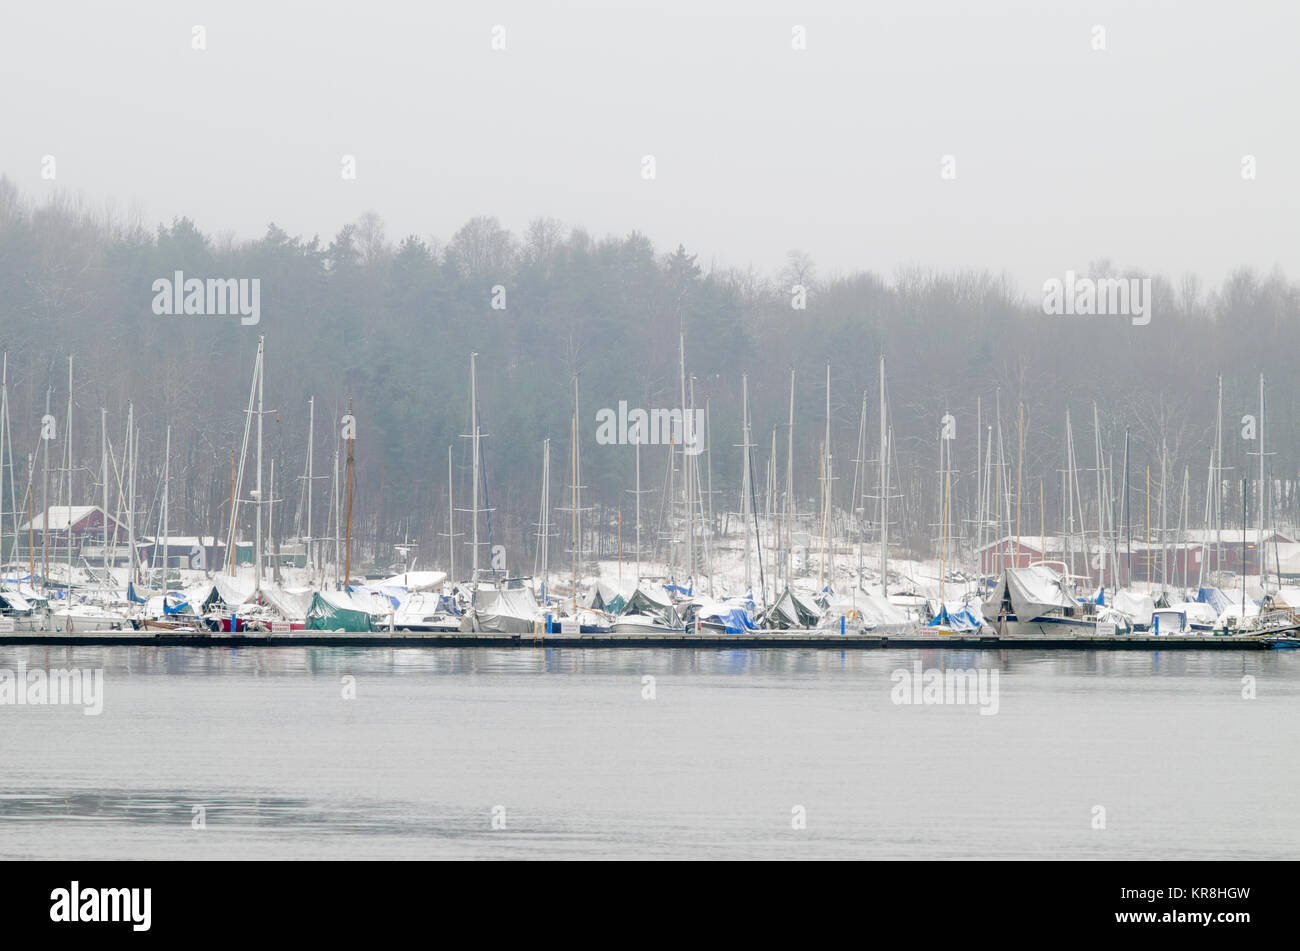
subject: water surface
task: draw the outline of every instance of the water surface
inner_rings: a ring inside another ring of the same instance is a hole
[[[0,668],[104,668],[104,709],[98,717],[68,706],[0,706],[0,858],[909,858],[1293,858],[1300,853],[1300,816],[1291,800],[1300,783],[1295,724],[1300,710],[1300,653],[875,650],[449,649],[0,648]],[[922,667],[997,670],[998,713],[982,716],[978,705],[904,705],[891,702],[892,673]],[[1241,696],[1246,676],[1254,678],[1256,699]],[[354,678],[355,699],[343,699],[348,678]],[[193,828],[198,806],[207,828]]]

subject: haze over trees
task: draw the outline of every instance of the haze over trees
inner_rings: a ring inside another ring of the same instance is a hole
[[[1219,373],[1223,373],[1226,481],[1256,472],[1255,445],[1240,439],[1241,416],[1257,413],[1258,375],[1266,376],[1268,466],[1283,488],[1274,515],[1293,518],[1300,390],[1289,370],[1300,345],[1300,286],[1278,273],[1237,272],[1217,288],[1154,276],[1151,323],[1140,328],[1124,318],[1045,317],[1036,287],[1023,294],[998,274],[924,270],[824,274],[796,251],[780,275],[710,268],[686,247],[656,248],[640,233],[599,237],[547,218],[514,235],[491,217],[474,217],[449,237],[389,236],[380,217],[369,212],[328,238],[299,236],[272,222],[256,241],[208,234],[186,217],[152,229],[62,197],[34,204],[0,178],[0,347],[6,350],[16,476],[23,492],[47,399],[63,436],[68,354],[74,356],[73,500],[98,502],[101,406],[119,452],[130,401],[141,425],[139,511],[156,513],[165,427],[172,426],[171,531],[225,535],[232,451],[239,449],[258,333],[266,343],[266,452],[276,463],[276,538],[299,532],[309,396],[316,397],[316,474],[329,476],[341,417],[351,398],[358,424],[354,529],[362,562],[392,563],[394,543],[417,541],[421,565],[446,565],[447,446],[455,446],[458,508],[468,495],[468,362],[476,349],[493,542],[506,546],[508,564],[531,571],[543,438],[552,438],[553,505],[566,505],[574,375],[580,385],[584,504],[593,506],[585,549],[612,555],[618,507],[623,508],[625,549],[629,550],[633,449],[597,444],[595,416],[600,407],[679,407],[678,330],[684,325],[696,406],[708,404],[714,513],[738,508],[741,373],[749,372],[758,485],[762,489],[776,430],[778,486],[783,487],[789,374],[796,372],[795,487],[799,512],[816,510],[827,366],[830,362],[835,505],[849,509],[863,392],[869,417],[866,457],[876,460],[879,354],[886,353],[901,498],[892,534],[918,553],[932,552],[936,533],[940,418],[955,417],[952,521],[968,537],[974,513],[977,397],[987,426],[1000,400],[1006,462],[1016,463],[1018,404],[1025,404],[1024,532],[1037,534],[1039,482],[1045,486],[1048,532],[1059,531],[1065,412],[1071,409],[1079,462],[1093,466],[1092,401],[1098,402],[1104,450],[1119,468],[1127,429],[1135,494],[1167,446],[1172,512],[1180,502],[1184,466],[1191,470],[1191,524],[1201,525]],[[151,311],[152,283],[179,270],[187,277],[260,278],[261,322],[251,328],[230,317],[158,316]],[[668,451],[655,445],[642,450],[647,554],[658,516]],[[324,535],[330,481],[317,482],[313,521]],[[569,546],[567,520],[557,514],[552,559]],[[1086,267],[1093,278],[1122,272],[1104,261]],[[794,284],[807,287],[806,309],[791,306]],[[6,488],[4,534],[13,532]]]

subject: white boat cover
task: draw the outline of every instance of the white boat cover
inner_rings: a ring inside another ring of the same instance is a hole
[[[277,586],[265,586],[261,592],[261,601],[287,621],[303,622],[314,598],[311,590],[299,591],[290,591]]]
[[[400,627],[404,625],[430,623],[434,618],[453,617],[443,609],[442,598],[438,594],[426,592],[411,592],[400,604],[395,613],[394,622],[395,626]]]
[[[255,585],[254,580],[217,574],[212,578],[212,586],[221,600],[228,606],[236,606],[249,600],[254,595]]]
[[[1212,626],[1218,621],[1218,612],[1209,604],[1201,602],[1180,602],[1171,606],[1173,610],[1180,611],[1186,615],[1188,623],[1192,625],[1205,625]]]
[[[996,619],[1000,614],[1004,598],[1009,596],[1013,612],[1018,620],[1027,621],[1068,608],[1079,608],[1077,600],[1066,591],[1062,576],[1043,564],[1022,568],[1009,568],[1004,571],[991,595],[983,604],[983,617]]]
[[[8,588],[0,592],[0,596],[13,613],[24,613],[32,610],[32,604],[21,594]]]
[[[422,591],[432,591],[444,583],[447,577],[446,573],[439,571],[412,571],[395,575],[376,583],[373,587],[386,588],[400,588],[411,592]]]
[[[531,590],[521,587],[508,589],[486,588],[477,589],[474,594],[474,611],[466,620],[473,630],[496,633],[532,633],[538,617],[539,607]]]
[[[1133,624],[1145,627],[1150,627],[1154,610],[1154,601],[1149,595],[1131,591],[1123,590],[1114,593],[1112,599],[1111,606],[1130,619]]]

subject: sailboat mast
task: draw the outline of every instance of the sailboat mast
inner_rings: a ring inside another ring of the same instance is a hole
[[[479,508],[480,470],[480,428],[477,409],[476,374],[476,352],[472,352],[470,369],[471,391],[472,486],[472,546],[471,581],[477,580],[479,548],[479,523],[478,518]]]
[[[577,436],[578,422],[576,409],[571,421],[571,470],[573,474],[573,483],[571,487],[571,528],[573,536],[572,597],[572,614],[576,617],[577,611],[578,577],[579,572],[578,537],[579,532],[577,463],[578,457]],[[576,395],[576,380],[575,382],[575,397]]]
[[[107,569],[109,564],[108,543],[108,514],[109,500],[108,478],[109,474],[107,440],[106,413],[106,408],[101,406],[101,467],[103,516],[102,520],[103,536],[103,562],[105,569],[105,578],[109,577]]]
[[[453,448],[449,444],[448,449],[448,511],[449,525],[448,529],[449,549],[449,573],[448,578],[453,586],[456,582],[455,564],[454,499],[453,452]]]
[[[794,421],[795,371],[792,366],[790,373],[790,381],[787,450],[786,496],[785,513],[785,548],[784,557],[786,586],[790,586],[792,582],[793,567],[792,562],[793,532],[793,522],[795,514],[793,482],[794,474],[793,452],[794,442]]]
[[[695,566],[694,537],[694,524],[692,502],[691,458],[687,452],[686,427],[686,415],[688,411],[688,404],[686,382],[684,316],[679,331],[679,376],[683,422],[680,455],[682,463],[682,499],[685,518],[685,528],[687,547],[687,562],[686,575],[688,579],[694,578]]]
[[[742,471],[741,504],[742,522],[745,526],[744,575],[747,595],[752,589],[752,548],[750,534],[748,528],[748,511],[749,501],[752,491],[752,476],[750,466],[750,434],[748,400],[748,373],[742,373]]]
[[[1214,486],[1214,521],[1216,558],[1215,563],[1216,571],[1221,571],[1223,554],[1222,543],[1222,483],[1221,478],[1223,466],[1222,373],[1217,378],[1218,398],[1217,402],[1216,429],[1215,469],[1212,475]]]
[[[573,378],[574,404],[572,441],[573,449],[573,499],[574,565],[574,612],[576,616],[576,602],[582,550],[581,539],[582,526],[581,521],[581,486],[580,472],[581,464],[579,434],[580,411],[578,378],[576,372]]]
[[[262,485],[263,417],[264,376],[263,369],[264,335],[259,335],[257,362],[256,470],[255,513],[255,542],[254,549],[255,571],[255,590],[260,592],[262,579],[262,504],[263,500]]]
[[[346,473],[347,477],[346,500],[345,572],[344,579],[345,587],[350,584],[351,576],[351,537],[353,498],[355,430],[351,430],[347,442],[347,450]],[[349,417],[352,417],[353,403],[350,397],[349,402]]]
[[[880,410],[880,567],[882,591],[882,597],[887,598],[888,590],[888,438],[885,375],[885,357],[882,353],[879,364]]]
[[[641,487],[640,447],[642,439],[639,421],[637,427],[637,437],[634,445],[635,495],[635,526],[636,548],[636,581],[639,585],[641,573],[641,504],[640,499]]]
[[[543,442],[543,482],[539,531],[540,565],[543,600],[546,601],[549,584],[549,511],[550,489],[550,439],[546,438]]]
[[[308,572],[310,572],[313,564],[312,555],[312,491],[314,448],[314,395],[309,400],[309,433],[306,463],[307,472],[306,487],[306,537],[305,542]]]
[[[50,437],[47,433],[43,433],[43,480],[44,484],[43,497],[43,571],[42,586],[47,588],[49,581],[49,569],[48,546],[50,532],[49,513],[49,447]],[[50,399],[50,390],[47,386],[45,406],[45,418],[49,419]]]
[[[68,387],[65,434],[67,496],[66,494],[67,516],[68,571],[67,579],[66,602],[69,612],[69,625],[71,621],[71,603],[74,562],[73,558],[72,479],[73,475],[72,432],[73,378],[73,355],[68,356]]]
[[[825,426],[823,449],[822,515],[821,547],[822,551],[819,588],[825,588],[828,570],[828,542],[829,520],[831,508],[831,446],[830,442],[831,414],[830,386],[831,382],[831,366],[828,360],[826,367]],[[833,564],[829,569],[833,578]]]
[[[1265,512],[1268,502],[1265,479],[1265,405],[1264,376],[1261,372],[1259,379],[1259,489],[1257,507],[1258,535],[1257,546],[1257,557],[1261,590],[1264,586],[1266,577],[1264,551],[1264,541]]]
[[[162,587],[165,591],[167,583],[167,577],[168,559],[170,543],[169,532],[170,445],[170,424],[166,427],[165,444],[164,479],[162,502],[162,536],[163,540],[162,549],[163,553],[162,568]]]
[[[134,514],[135,496],[135,464],[137,435],[133,417],[133,404],[129,403],[128,408],[126,455],[124,462],[128,470],[127,487],[127,504],[126,509],[128,528],[128,549],[129,579],[132,583],[138,580],[137,569],[137,557]]]
[[[1099,567],[1099,585],[1104,586],[1106,582],[1105,565],[1105,535],[1107,528],[1104,515],[1103,500],[1102,471],[1103,467],[1100,436],[1098,407],[1095,400],[1093,404],[1094,428],[1094,444],[1096,467],[1098,543]]]

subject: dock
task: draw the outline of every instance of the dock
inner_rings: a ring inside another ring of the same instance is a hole
[[[1205,635],[1160,635],[1140,634],[1051,638],[961,634],[927,634],[914,630],[838,634],[825,631],[750,632],[737,635],[701,633],[660,634],[560,633],[515,634],[454,632],[444,633],[394,631],[364,632],[298,631],[279,633],[243,632],[101,631],[70,633],[20,632],[0,634],[0,646],[120,646],[250,648],[301,647],[394,648],[568,648],[761,649],[765,648],[971,650],[1033,649],[1158,651],[1163,650],[1222,650],[1249,651],[1300,647],[1300,638],[1293,633],[1283,636]]]

